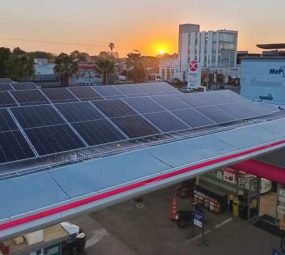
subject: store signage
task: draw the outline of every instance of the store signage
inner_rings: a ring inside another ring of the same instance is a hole
[[[271,101],[275,98],[271,95],[273,94],[269,94],[266,96],[259,96],[259,99],[262,100],[267,100]]]
[[[201,71],[200,64],[195,60],[191,61],[190,62],[188,72],[188,88],[199,88],[201,85]]]
[[[233,169],[229,168],[225,168],[224,173],[223,180],[231,183],[234,184],[236,183],[236,171]]]
[[[277,68],[272,68],[269,70],[269,74],[272,75],[281,75],[282,74],[284,78],[285,76],[285,70],[284,72],[285,67],[281,67],[279,68],[275,69]]]

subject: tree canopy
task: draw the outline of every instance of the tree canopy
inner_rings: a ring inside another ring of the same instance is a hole
[[[78,60],[74,58],[74,56],[63,53],[62,53],[56,57],[54,62],[55,64],[54,70],[56,73],[61,75],[64,85],[68,86],[69,84],[69,77],[70,77],[75,73],[77,72],[79,67],[78,64]]]

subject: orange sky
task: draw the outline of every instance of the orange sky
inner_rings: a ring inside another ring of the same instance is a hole
[[[115,50],[122,56],[135,49],[140,51],[145,55],[156,55],[162,49],[170,53],[177,52],[178,25],[182,23],[193,23],[200,24],[202,30],[230,29],[239,31],[239,50],[248,50],[252,52],[257,52],[256,43],[284,42],[285,40],[281,29],[285,23],[283,11],[285,6],[285,2],[281,0],[260,1],[256,0],[246,1],[219,0],[215,1],[207,0],[179,0],[175,1],[159,0],[145,0],[141,1],[125,0],[104,2],[91,0],[51,0],[47,1],[31,0],[20,1],[15,0],[1,2],[0,17],[0,45],[12,48],[18,46],[28,51],[37,50],[49,51],[53,53],[70,52],[75,49],[93,54],[106,50],[109,42],[115,42]]]

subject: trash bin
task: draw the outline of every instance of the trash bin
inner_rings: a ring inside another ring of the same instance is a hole
[[[239,216],[239,202],[238,198],[234,198],[232,203],[232,207],[233,215],[237,217]]]

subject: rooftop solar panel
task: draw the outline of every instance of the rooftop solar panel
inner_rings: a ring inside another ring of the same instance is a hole
[[[46,89],[42,89],[42,92],[54,103],[74,102],[78,101],[78,99],[66,88],[48,88]]]
[[[162,131],[165,132],[171,132],[183,130],[190,129],[190,127],[171,114],[167,112],[160,112],[158,113],[146,114],[143,116],[147,119],[154,125]]]
[[[148,97],[140,97],[136,98],[128,98],[124,99],[124,101],[140,113],[149,113],[165,111],[165,109],[157,103]]]
[[[31,82],[22,82],[20,83],[13,83],[12,85],[15,90],[24,90],[37,89],[37,87],[35,83]]]
[[[205,115],[217,123],[222,124],[222,123],[226,123],[231,122],[239,120],[238,119],[222,110],[219,108],[215,106],[211,106],[207,107],[203,107],[195,109],[197,110]]]
[[[136,85],[120,85],[115,87],[117,88],[117,89],[122,92],[122,93],[128,97],[145,96],[146,94],[141,91]]]
[[[260,112],[257,110],[253,102],[248,104],[243,102],[240,103],[236,103],[219,105],[217,106],[229,114],[235,117],[240,120],[244,119],[248,119],[258,117],[263,115],[270,114],[270,113],[266,111],[260,110]]]
[[[216,123],[200,113],[193,109],[184,109],[186,110],[181,110],[173,111],[174,115],[176,116],[188,124],[190,127],[195,128],[201,128],[206,126],[210,126],[216,124]]]
[[[158,134],[160,133],[157,129],[144,119],[137,115],[135,116],[123,117],[117,118],[113,118],[112,121],[130,138],[135,138],[148,136]]]
[[[7,132],[4,132],[0,133],[0,163],[7,163],[7,162],[20,160],[34,157],[35,156],[32,150],[24,137],[20,131],[11,131]]]
[[[0,92],[0,107],[4,107],[17,106],[17,104],[13,98],[9,93],[10,92]]]
[[[204,93],[189,93],[185,94],[177,95],[177,97],[185,103],[192,107],[198,107],[209,106],[213,104],[209,101],[209,100],[205,98]]]
[[[20,104],[24,106],[27,105],[34,105],[45,104],[49,104],[49,102],[45,97],[40,91],[41,90],[24,90],[22,91],[11,91],[12,94]]]
[[[15,116],[22,128],[27,129],[25,128],[30,128],[46,126],[62,124],[66,123],[63,120],[60,116],[54,109],[52,106],[48,105],[43,105],[41,106],[35,106],[21,107],[11,108],[11,110],[14,116]]]
[[[111,99],[122,98],[126,97],[118,90],[117,90],[115,86],[108,86],[104,85],[106,86],[94,86],[93,89],[98,93],[107,99]]]
[[[151,96],[154,95],[162,95],[167,93],[163,87],[161,86],[157,86],[153,84],[140,84],[136,85],[139,89],[147,95]]]
[[[16,124],[13,119],[9,113],[6,109],[0,109],[0,132],[16,130],[18,130],[18,128]]]
[[[102,119],[104,118],[100,113],[93,105],[88,102],[79,102],[77,103],[73,103],[57,104],[55,105],[56,107],[67,120],[72,123],[76,122],[87,121],[91,120]]]
[[[104,99],[96,92],[90,87],[70,87],[69,90],[78,98],[83,101],[93,100],[97,100]]]
[[[106,100],[94,101],[93,104],[102,112],[108,117],[118,117],[132,115],[136,115],[137,113],[124,102],[121,100],[119,99],[115,99],[117,100]]]
[[[174,110],[190,108],[190,106],[185,103],[177,97],[176,97],[172,95],[165,95],[161,96],[154,96],[151,98],[168,110]]]
[[[85,141],[86,141],[89,146],[92,146],[101,144],[110,143],[118,141],[125,140],[125,137],[121,134],[119,130],[113,126],[110,122],[104,119],[105,120],[99,120],[84,122],[78,123],[74,123],[73,126],[75,129]]]
[[[55,126],[44,127],[24,130],[25,132],[38,153],[40,155],[45,155],[52,154],[60,152],[73,150],[85,147],[84,143],[78,137],[68,125],[59,125]]]
[[[8,91],[13,90],[13,88],[11,84],[7,83],[0,83],[0,91]]]
[[[3,83],[13,83],[13,80],[10,78],[0,78],[0,84]]]

